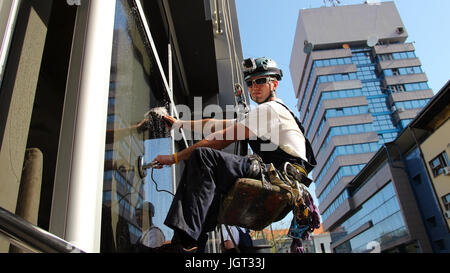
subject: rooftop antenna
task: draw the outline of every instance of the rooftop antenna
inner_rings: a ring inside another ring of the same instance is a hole
[[[323,0],[324,5],[325,7],[327,6],[327,2],[328,2],[332,5],[331,6],[335,7],[340,4],[341,4],[340,0]]]

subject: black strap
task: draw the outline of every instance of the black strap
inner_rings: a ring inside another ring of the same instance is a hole
[[[279,103],[281,105],[289,111],[293,117],[300,129],[302,133],[305,137],[306,140],[305,130],[303,126],[302,125],[302,124],[295,114],[289,109],[289,107],[279,101],[275,100],[275,102]]]
[[[305,130],[300,121],[294,113],[284,104],[279,101],[276,100],[274,101],[278,103],[288,110],[291,114],[296,122],[300,130],[304,136],[305,140],[306,151],[306,155],[308,162],[304,162],[310,166],[305,166],[307,169],[308,174],[316,165],[317,164],[312,147],[312,146],[309,140],[305,134]]]

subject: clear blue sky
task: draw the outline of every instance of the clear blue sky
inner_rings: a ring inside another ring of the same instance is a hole
[[[304,8],[316,8],[324,5],[324,0],[236,0],[238,19],[244,58],[265,56],[273,58],[284,72],[284,77],[279,86],[277,94],[294,112],[299,113],[296,108],[297,102],[289,71],[289,65],[299,11]],[[450,0],[394,0],[409,36],[407,42],[414,42],[416,53],[422,63],[422,68],[428,76],[430,86],[436,94],[450,78],[449,68],[450,60],[450,53],[448,49],[450,42],[448,12],[450,8]],[[362,4],[365,0],[340,0],[341,5]],[[314,197],[314,184],[309,188]],[[285,220],[283,225],[289,225],[291,221]]]

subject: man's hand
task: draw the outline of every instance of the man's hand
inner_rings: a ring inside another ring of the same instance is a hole
[[[162,117],[163,121],[167,124],[165,125],[170,129],[168,130],[172,129],[172,128],[174,124],[174,123],[178,120],[173,117],[169,115],[165,115],[163,116]]]
[[[157,169],[160,169],[164,167],[166,165],[172,165],[176,163],[175,160],[173,153],[172,155],[159,155],[151,162],[155,162],[156,161],[160,163],[154,167]]]

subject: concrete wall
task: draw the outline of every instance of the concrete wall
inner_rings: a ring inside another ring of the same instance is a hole
[[[0,189],[0,206],[14,213],[15,212],[26,146],[37,85],[47,32],[48,16],[52,1],[24,1],[20,10],[15,33],[15,38],[12,44],[6,72],[0,95],[0,170],[2,176],[2,185]],[[0,238],[0,253],[8,250],[9,244]]]
[[[442,174],[434,177],[430,167],[429,162],[441,153],[445,151],[450,156],[450,143],[449,139],[450,131],[450,123],[448,119],[444,124],[440,127],[422,143],[420,147],[424,156],[425,164],[432,181],[442,213],[446,211],[443,202],[442,197],[450,193],[450,176]],[[450,218],[443,218],[446,219],[447,225],[450,229]]]
[[[321,45],[352,42],[357,41],[366,42],[370,35],[377,37],[381,40],[386,39],[401,41],[405,41],[407,37],[406,31],[400,34],[396,32],[397,27],[405,27],[395,6],[394,2],[384,2],[379,5],[370,5],[366,4],[358,5],[348,5],[344,6],[310,9],[300,10],[301,21],[305,26],[306,39],[315,45]]]

